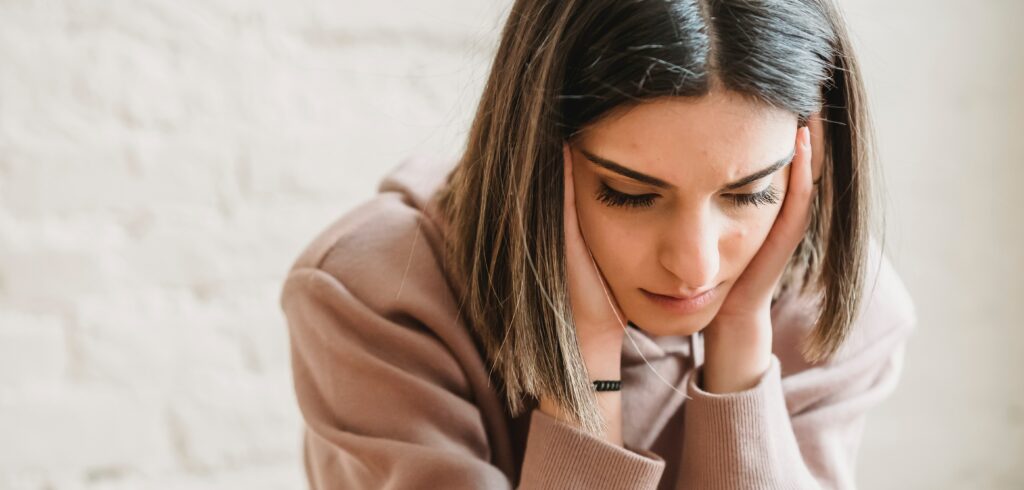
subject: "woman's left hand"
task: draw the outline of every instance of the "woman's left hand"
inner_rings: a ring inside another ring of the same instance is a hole
[[[790,166],[789,181],[781,209],[765,241],[732,287],[715,317],[703,331],[705,360],[701,388],[712,393],[726,393],[745,390],[755,386],[769,366],[772,352],[772,327],[770,313],[772,294],[790,258],[803,238],[810,220],[812,199],[814,195],[810,126],[797,130],[795,156]]]

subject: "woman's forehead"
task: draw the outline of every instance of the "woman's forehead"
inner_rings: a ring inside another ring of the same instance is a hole
[[[738,96],[724,96],[712,94],[701,97],[675,97],[658,99],[620,111],[589,126],[580,135],[579,144],[585,151],[634,170],[672,182],[706,180],[708,185],[723,184],[753,173],[792,153],[796,131],[796,115],[783,110],[768,107]]]

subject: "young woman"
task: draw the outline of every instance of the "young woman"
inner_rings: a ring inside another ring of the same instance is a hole
[[[854,488],[855,458],[868,409],[894,390],[906,339],[916,320],[910,298],[869,230],[869,128],[861,79],[841,17],[831,0],[518,0],[512,7],[463,155],[457,163],[412,158],[385,179],[376,197],[344,215],[316,238],[295,262],[280,296],[291,334],[295,388],[305,423],[305,468],[313,488],[544,488],[629,489]]]

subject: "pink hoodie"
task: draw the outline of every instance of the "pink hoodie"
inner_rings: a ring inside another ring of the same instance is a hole
[[[432,201],[453,163],[412,157],[390,173],[379,186],[377,195],[344,215],[321,232],[296,259],[284,283],[280,299],[289,327],[295,391],[305,423],[304,463],[312,489],[508,489],[683,489],[854,488],[856,454],[868,410],[893,392],[900,374],[905,343],[917,320],[911,299],[889,262],[872,239],[866,296],[850,339],[830,362],[813,366],[802,361],[796,342],[809,328],[814,304],[803,297],[782,297],[773,307],[773,362],[757,386],[739,393],[711,394],[695,385],[702,358],[700,337],[650,337],[630,326],[629,333],[651,365],[647,366],[629,338],[622,343],[623,448],[587,434],[532,407],[516,419],[509,415],[481,348],[457,311],[460,286],[443,266],[444,223]],[[686,399],[651,373],[651,367],[690,398]]]

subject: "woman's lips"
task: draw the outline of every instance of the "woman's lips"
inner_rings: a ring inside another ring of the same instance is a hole
[[[654,303],[676,314],[686,314],[698,311],[714,300],[715,294],[717,290],[717,286],[703,293],[689,298],[681,298],[650,292],[641,288],[644,295]]]

